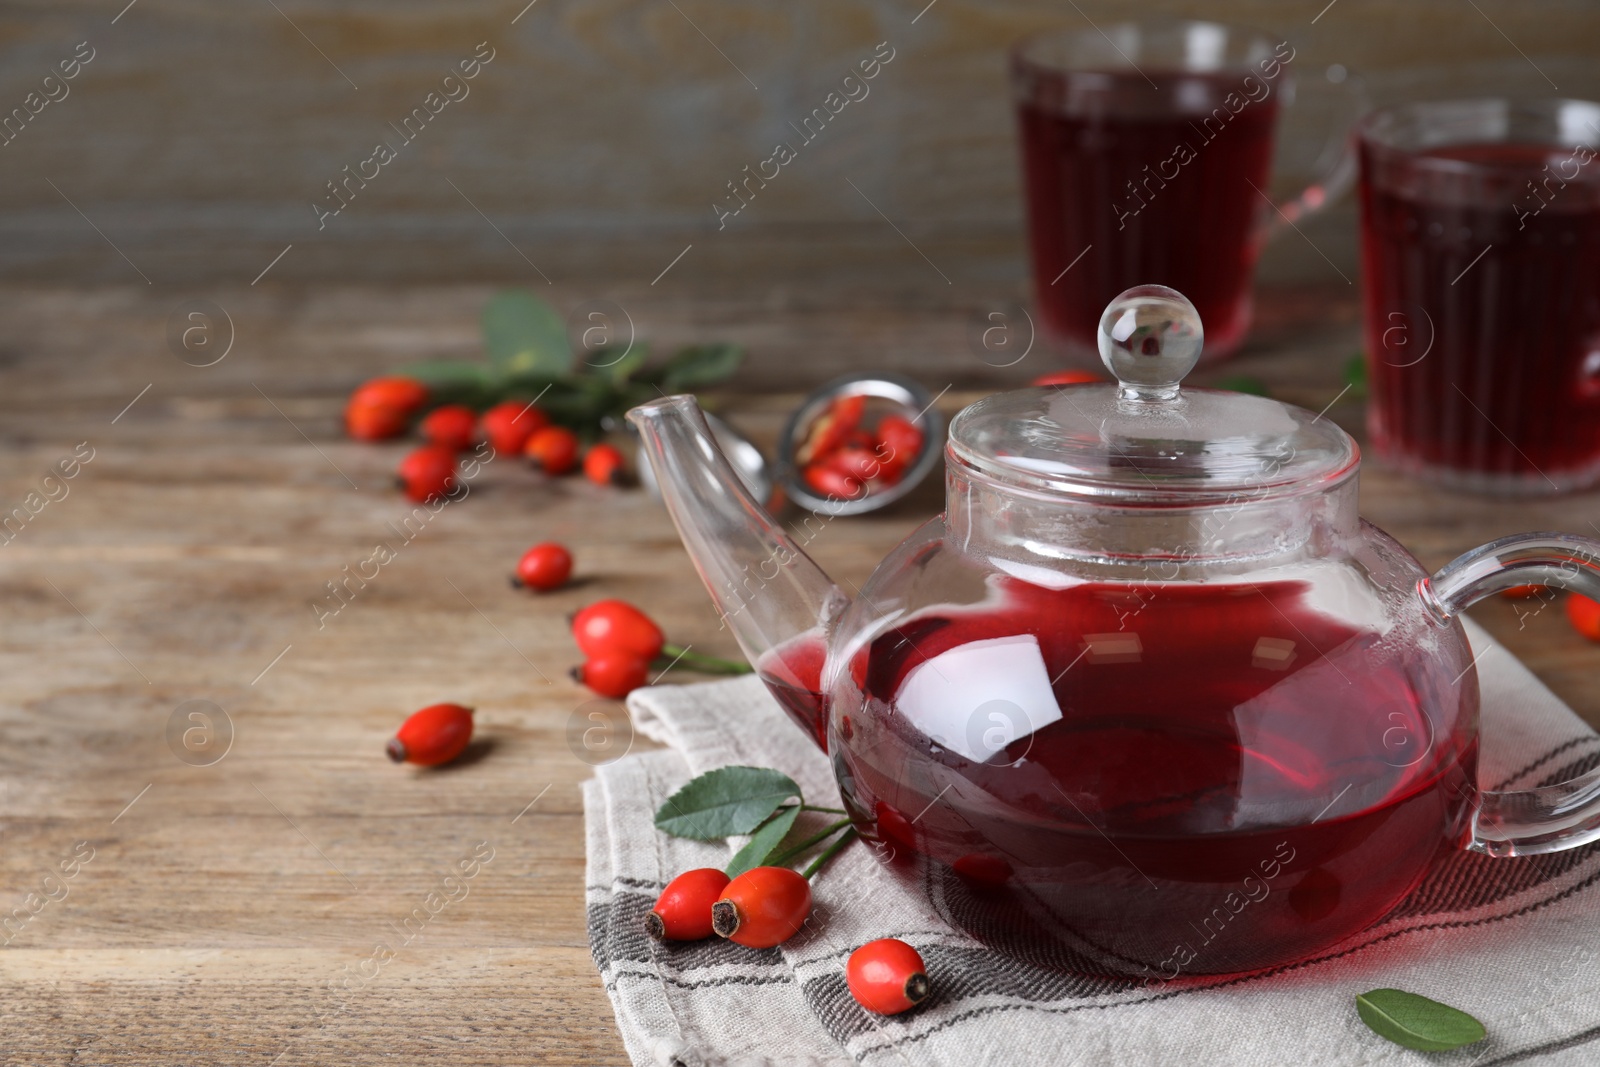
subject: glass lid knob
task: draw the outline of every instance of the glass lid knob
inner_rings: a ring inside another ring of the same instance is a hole
[[[1100,320],[1096,337],[1102,361],[1119,383],[1119,397],[1129,401],[1164,402],[1178,398],[1181,379],[1197,364],[1203,345],[1203,328],[1199,314],[1193,304],[1178,291],[1161,285],[1142,285],[1124,291],[1109,304]]]

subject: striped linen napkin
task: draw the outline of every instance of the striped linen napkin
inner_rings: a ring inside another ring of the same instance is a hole
[[[584,788],[587,829],[587,917],[591,946],[629,1055],[637,1066],[716,1067],[757,1064],[992,1067],[1039,1063],[1059,1065],[1442,1065],[1446,1067],[1600,1064],[1600,844],[1544,856],[1497,860],[1461,852],[1439,863],[1413,895],[1380,923],[1310,960],[1241,978],[1193,977],[1146,989],[1131,981],[1057,973],[997,955],[941,921],[926,903],[878,870],[869,848],[849,847],[817,878],[814,920],[781,947],[756,951],[719,940],[662,946],[645,936],[643,919],[667,880],[689,868],[726,865],[729,847],[668,837],[654,830],[653,813],[667,796],[699,772],[730,764],[774,767],[794,777],[809,798],[837,795],[827,762],[752,677],[729,681],[639,690],[628,700],[636,729],[668,746],[604,765]],[[1552,784],[1600,764],[1600,739],[1488,634],[1468,621],[1483,696],[1482,782],[1501,788]],[[1353,995],[1384,986],[1421,993],[1473,1013],[1488,1026],[1488,1040],[1451,1053],[1418,1053],[1389,1043],[1368,1030],[1355,1015]],[[861,1009],[847,991],[843,965],[853,947],[891,935],[915,945],[925,960],[935,993],[912,1013],[880,1018]]]

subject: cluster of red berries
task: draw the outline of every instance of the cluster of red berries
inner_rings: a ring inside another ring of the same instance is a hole
[[[862,394],[837,397],[825,412],[812,421],[795,453],[803,481],[816,493],[847,499],[877,492],[899,483],[907,470],[922,453],[925,435],[915,422],[899,413],[882,414],[870,430],[863,425],[868,398]]]
[[[572,633],[579,648],[586,657],[585,662],[571,671],[571,677],[601,696],[620,700],[649,681],[652,672],[663,673],[676,666],[706,674],[734,675],[751,673],[749,664],[703,654],[667,642],[663,631],[647,614],[628,602],[612,598],[590,604],[572,617]]]
[[[770,948],[787,940],[800,930],[811,913],[812,895],[808,878],[787,867],[759,866],[730,879],[723,871],[712,868],[693,869],[673,879],[664,889],[646,920],[648,933],[657,940],[683,941],[700,940],[716,935],[750,948]],[[922,958],[912,946],[896,939],[877,939],[854,950],[846,966],[847,985],[862,1007],[880,1014],[898,1014],[925,1000],[930,988]]]
[[[538,469],[552,476],[569,474],[581,464],[586,477],[601,485],[620,485],[628,482],[624,455],[613,445],[602,442],[584,450],[576,434],[569,428],[552,424],[548,416],[530,401],[504,400],[480,414],[462,404],[437,405],[417,422],[418,432],[429,443],[404,457],[397,475],[408,497],[421,503],[452,492],[457,482],[457,456],[481,440],[487,442],[497,455],[523,455]],[[344,419],[350,436],[365,441],[387,440],[403,434],[429,402],[429,392],[424,384],[401,376],[373,379],[358,387],[348,401]]]
[[[587,606],[572,618],[572,634],[587,660],[572,672],[574,679],[602,696],[620,700],[647,682],[654,661],[665,648],[665,637],[659,626],[638,608],[619,599],[606,599]]]

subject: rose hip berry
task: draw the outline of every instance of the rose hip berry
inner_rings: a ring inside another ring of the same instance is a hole
[[[578,461],[579,443],[575,434],[565,427],[548,426],[538,430],[529,437],[524,448],[524,453],[538,468],[551,475],[563,475],[574,469]]]
[[[892,462],[902,467],[912,464],[921,453],[925,438],[923,431],[909,419],[902,416],[890,414],[881,419],[877,427],[877,435],[880,443],[879,454],[887,457],[886,462]]]
[[[354,439],[365,441],[377,441],[395,437],[404,432],[409,420],[408,415],[399,408],[376,402],[358,402],[352,399],[345,411],[345,422],[347,433]]]
[[[1590,641],[1600,642],[1600,603],[1578,594],[1570,594],[1566,600],[1566,611],[1570,622],[1579,633]]]
[[[810,914],[812,900],[809,881],[796,871],[781,867],[757,867],[743,873],[729,883],[712,907],[713,930],[719,935],[747,947],[766,948],[782,943],[797,932]]]
[[[428,445],[413,451],[402,460],[397,471],[399,481],[407,496],[414,501],[426,502],[435,497],[449,494],[457,483],[455,453],[450,449],[436,445]]]
[[[528,402],[519,400],[507,400],[495,405],[483,413],[479,424],[482,434],[498,454],[514,455],[521,454],[530,436],[547,425],[549,421],[542,411]]]
[[[690,941],[708,938],[713,934],[712,906],[731,880],[723,871],[712,868],[701,868],[682,873],[667,884],[646,920],[647,933],[656,940]]]
[[[649,678],[650,661],[624,653],[608,652],[593,657],[572,671],[573,678],[601,696],[619,700],[623,699],[633,691],[645,685]]]
[[[911,945],[896,939],[880,939],[868,943],[855,950],[849,958],[846,969],[847,983],[853,997],[865,1008],[878,1014],[893,1015],[907,1010],[926,998],[930,988],[922,958]]]
[[[463,405],[444,405],[430,412],[421,422],[419,428],[424,437],[435,444],[459,453],[471,447],[476,431],[477,417],[471,409]]]
[[[394,737],[386,744],[386,752],[391,760],[429,766],[447,763],[460,755],[471,739],[473,728],[473,709],[454,704],[444,703],[426,707],[412,714],[401,726]]]
[[[377,404],[395,409],[405,416],[412,415],[426,403],[429,395],[426,386],[413,379],[402,377],[381,377],[364,382],[350,396],[350,405]]]
[[[552,542],[537,544],[526,551],[518,563],[512,581],[513,587],[526,587],[542,592],[558,589],[569,580],[573,566],[573,559],[569,551],[562,545]]]
[[[861,495],[864,488],[863,482],[847,473],[825,463],[812,463],[803,469],[803,479],[809,488],[823,497],[851,500]]]
[[[586,656],[593,659],[610,654],[621,654],[648,662],[660,654],[665,642],[665,636],[659,627],[639,609],[622,600],[608,599],[593,603],[579,611],[573,619],[572,628],[576,643]]]
[[[864,393],[836,398],[826,411],[811,424],[804,440],[797,450],[796,459],[803,465],[822,458],[848,442],[856,432],[865,411],[866,399]]]
[[[586,477],[592,482],[602,485],[623,485],[625,480],[625,460],[620,450],[609,444],[598,444],[591,448],[584,457],[583,470]]]

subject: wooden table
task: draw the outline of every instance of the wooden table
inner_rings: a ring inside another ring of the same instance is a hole
[[[568,720],[588,696],[563,675],[576,658],[563,617],[582,602],[617,593],[648,607],[678,640],[732,654],[660,508],[640,492],[610,492],[574,479],[549,484],[512,462],[496,462],[408,543],[389,529],[411,510],[388,484],[401,445],[365,446],[343,439],[337,414],[352,383],[408,359],[473,353],[484,288],[261,290],[209,292],[233,320],[234,347],[213,367],[186,366],[167,351],[167,315],[188,292],[12,289],[0,294],[0,514],[62,487],[0,549],[6,694],[0,704],[0,913],[21,907],[0,956],[0,1061],[33,1064],[626,1063],[584,941],[581,783],[592,770],[567,744]],[[756,437],[772,436],[797,387],[853,365],[897,366],[942,389],[945,409],[1040,370],[1040,359],[1000,373],[975,358],[968,327],[986,304],[913,294],[639,291],[611,294],[659,341],[726,338],[750,344],[755,360],[722,410]],[[1363,510],[1433,566],[1495,535],[1531,528],[1584,530],[1600,513],[1595,496],[1510,504],[1434,492],[1374,466],[1365,475]],[[1274,294],[1251,352],[1226,370],[1265,378],[1281,396],[1317,409],[1337,399],[1343,361],[1357,348],[1354,305],[1346,291]],[[1516,604],[1493,601],[1478,616],[1591,722],[1600,723],[1600,649],[1576,638],[1554,608],[1520,620]],[[381,747],[408,711],[443,699],[476,705],[481,741],[470,760],[435,773],[390,765]],[[835,523],[811,546],[824,567],[855,582],[940,499],[933,485],[887,515]],[[507,588],[506,575],[521,549],[545,537],[575,546],[580,584],[539,599]],[[212,701],[233,725],[232,747],[211,766],[186,765],[167,735],[203,725],[187,701]],[[396,558],[319,628],[317,603],[382,540],[398,545]],[[394,958],[364,963],[418,907],[438,912]],[[94,456],[71,481],[44,483],[45,470],[86,441]],[[442,881],[477,850],[494,855],[466,882]],[[1342,398],[1328,416],[1357,428],[1361,405]],[[595,295],[554,290],[563,307]]]

